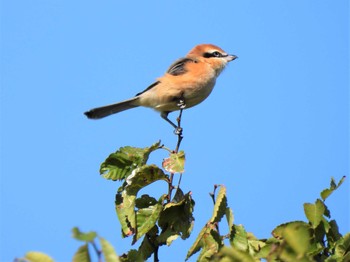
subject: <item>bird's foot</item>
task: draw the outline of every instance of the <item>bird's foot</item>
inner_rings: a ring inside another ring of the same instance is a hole
[[[177,105],[180,109],[184,109],[186,106],[185,100],[182,98],[180,98],[177,104]]]
[[[174,134],[179,136],[183,135],[182,134],[183,129],[180,127],[176,127],[175,131],[174,129]]]

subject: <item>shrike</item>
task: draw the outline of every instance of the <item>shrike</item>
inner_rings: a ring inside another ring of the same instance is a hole
[[[168,119],[168,114],[173,111],[192,107],[204,101],[209,95],[213,89],[217,78],[226,66],[228,62],[235,60],[237,56],[228,54],[217,46],[210,44],[201,44],[194,47],[186,56],[175,61],[169,68],[163,76],[159,78],[147,88],[132,98],[118,103],[92,109],[84,114],[91,119],[99,119],[129,109],[140,106],[152,108],[161,113],[161,117],[171,124],[176,130],[178,126]]]

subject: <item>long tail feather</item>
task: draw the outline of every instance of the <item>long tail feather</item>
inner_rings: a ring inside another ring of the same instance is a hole
[[[84,113],[88,118],[93,119],[99,119],[110,115],[113,114],[139,106],[137,103],[138,97],[135,97],[121,102],[105,106],[92,109]]]

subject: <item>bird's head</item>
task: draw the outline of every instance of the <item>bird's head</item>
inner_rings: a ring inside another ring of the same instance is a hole
[[[202,44],[195,46],[187,55],[187,57],[192,57],[200,61],[202,61],[209,64],[217,73],[217,75],[220,74],[223,69],[224,69],[228,62],[235,60],[238,56],[228,54],[224,50],[219,47],[212,44]]]

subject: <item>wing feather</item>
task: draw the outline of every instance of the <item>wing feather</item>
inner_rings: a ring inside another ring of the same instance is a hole
[[[167,71],[167,73],[168,73],[175,76],[181,75],[185,73],[186,73],[186,64],[189,63],[196,63],[197,61],[193,59],[189,58],[182,58],[176,61],[171,65]]]

